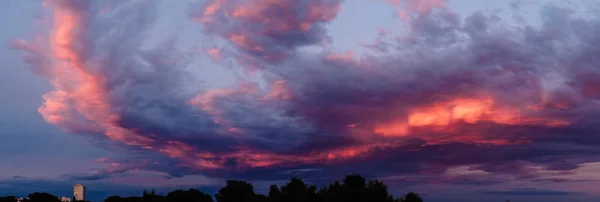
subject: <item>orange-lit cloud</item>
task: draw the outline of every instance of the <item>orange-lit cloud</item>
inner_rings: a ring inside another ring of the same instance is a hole
[[[330,21],[336,17],[340,7],[340,0],[328,1],[324,0],[312,1],[272,0],[237,1],[226,2],[221,0],[213,0],[203,8],[203,12],[195,17],[196,21],[202,23],[208,32],[224,37],[240,50],[243,55],[254,58],[252,62],[243,60],[238,62],[252,69],[260,69],[264,67],[258,63],[262,61],[275,62],[286,58],[289,51],[293,51],[294,47],[306,44],[318,44],[327,39],[322,24]],[[230,28],[224,30],[221,23],[230,24]],[[220,19],[219,23],[214,19]]]
[[[53,31],[50,40],[52,55],[56,58],[52,68],[48,76],[52,77],[52,82],[56,89],[48,94],[44,95],[45,102],[39,110],[48,122],[55,124],[65,123],[65,119],[71,119],[70,114],[64,114],[71,107],[86,119],[90,121],[95,125],[103,129],[109,138],[131,145],[145,145],[151,143],[152,140],[142,136],[137,135],[126,129],[116,126],[115,122],[119,120],[119,115],[112,113],[113,109],[110,106],[106,91],[102,86],[105,78],[101,75],[94,74],[85,67],[86,63],[84,53],[86,47],[81,46],[86,44],[85,39],[81,32],[85,29],[85,10],[79,10],[67,2],[61,2],[53,1],[54,17]],[[73,106],[67,106],[67,103],[73,103]]]
[[[442,102],[438,102],[428,105],[410,109],[405,117],[398,117],[396,121],[376,125],[373,132],[387,137],[400,136],[407,136],[411,135],[410,129],[414,127],[431,127],[436,130],[443,130],[453,124],[461,122],[461,123],[476,124],[480,122],[488,122],[505,125],[541,125],[549,127],[557,127],[570,125],[568,121],[549,118],[537,117],[532,117],[525,114],[517,109],[498,105],[490,98],[483,97],[481,98],[460,98]],[[472,134],[468,134],[464,137],[461,133],[456,135],[463,136],[465,141],[479,142]]]
[[[448,6],[446,0],[381,0],[387,3],[389,3],[393,6],[397,8],[397,13],[399,18],[408,24],[410,24],[415,16],[415,15],[426,15],[430,13],[435,9],[444,9]],[[410,30],[410,25],[406,29]]]
[[[334,53],[329,54],[325,56],[325,59],[330,61],[346,63],[352,63],[356,62],[354,58],[354,52],[352,51],[346,51],[348,52],[338,54]]]
[[[288,89],[284,80],[277,80],[276,82],[275,80],[271,86],[271,92],[270,92],[261,99],[265,100],[269,100],[278,98],[283,100],[287,100],[291,99],[291,93],[289,89]]]
[[[418,13],[424,13],[431,12],[432,9],[437,8],[441,8],[445,6],[446,4],[446,0],[410,0],[412,1],[408,1],[409,6],[411,11],[414,11]]]
[[[203,93],[198,95],[189,101],[189,104],[196,106],[212,115],[214,123],[220,124],[225,120],[222,116],[223,113],[217,105],[218,99],[238,95],[242,95],[256,92],[257,88],[253,84],[247,83],[240,83],[240,85],[235,88],[211,89]]]
[[[446,0],[381,0],[387,3],[389,3],[395,6],[401,7],[403,7],[399,10],[401,14],[417,13],[421,14],[422,13],[427,13],[432,11],[433,9],[438,8],[442,8],[446,6]]]
[[[212,59],[217,62],[219,62],[223,59],[223,55],[221,51],[219,49],[215,48],[211,48],[206,50],[207,55]]]
[[[253,83],[245,82],[241,82],[233,88],[210,89],[196,96],[188,101],[189,104],[198,108],[210,114],[214,123],[222,126],[227,133],[238,134],[243,134],[244,130],[235,126],[225,115],[218,104],[220,100],[235,98],[240,99],[247,99],[261,101],[284,100],[290,100],[292,92],[286,85],[285,80],[276,80],[270,85],[268,90],[261,90]]]
[[[33,69],[50,81],[55,89],[41,97],[45,100],[39,111],[47,122],[79,134],[103,134],[104,141],[117,142],[156,161],[131,165],[104,159],[97,162],[111,163],[107,170],[112,172],[143,167],[167,171],[197,173],[226,177],[245,172],[270,173],[307,166],[330,168],[354,166],[350,171],[366,171],[355,165],[367,160],[373,172],[420,172],[428,168],[443,170],[447,167],[476,163],[492,167],[496,161],[536,161],[544,163],[554,155],[546,155],[549,144],[569,147],[560,156],[594,153],[588,148],[578,150],[577,145],[594,145],[597,132],[594,115],[600,111],[596,65],[595,49],[576,44],[597,44],[594,35],[581,34],[571,38],[549,34],[547,28],[532,28],[528,31],[504,29],[484,14],[472,15],[460,23],[432,10],[446,7],[443,0],[392,1],[413,20],[406,40],[387,40],[388,29],[377,28],[375,43],[363,45],[379,54],[357,55],[351,51],[341,53],[298,51],[300,47],[319,45],[330,39],[327,24],[337,17],[342,2],[336,0],[294,1],[259,0],[215,1],[202,2],[195,16],[207,37],[227,43],[199,51],[217,61],[230,58],[251,75],[237,75],[235,85],[221,88],[206,88],[199,76],[191,71],[195,66],[185,66],[174,50],[177,46],[146,48],[142,35],[153,19],[138,16],[119,20],[109,19],[117,12],[143,15],[144,8],[131,7],[110,9],[101,17],[96,16],[102,8],[91,1],[48,1],[53,18],[48,50],[37,42],[15,41],[13,45],[35,56],[26,61],[39,67]],[[568,52],[563,58],[548,57],[558,50]],[[556,73],[562,80],[547,79],[549,73]],[[600,23],[576,21],[591,27]],[[231,65],[214,62],[205,65]]]

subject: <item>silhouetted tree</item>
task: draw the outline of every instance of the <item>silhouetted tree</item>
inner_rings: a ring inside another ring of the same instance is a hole
[[[266,196],[262,194],[256,194],[253,199],[253,202],[267,202],[267,196]]]
[[[252,184],[242,181],[229,180],[224,188],[222,187],[215,196],[217,202],[423,202],[423,200],[416,192],[410,192],[403,197],[396,198],[389,194],[387,187],[382,181],[374,180],[367,181],[365,178],[359,175],[348,175],[341,182],[337,181],[323,187],[317,191],[317,187],[307,184],[302,180],[298,178],[293,178],[286,184],[280,187],[276,185],[271,185],[267,196],[255,193]],[[195,189],[190,189],[186,191],[182,190],[175,190],[169,193],[165,196],[157,194],[155,190],[149,191],[144,190],[141,197],[128,197],[112,196],[105,199],[104,202],[213,202],[213,198],[209,195]],[[30,200],[24,200],[24,202],[59,202],[60,199],[48,193],[36,193],[29,194]],[[16,202],[16,197],[0,197],[0,202]]]
[[[349,175],[344,178],[342,185],[337,181],[319,190],[318,194],[318,202],[336,202],[340,201],[347,202],[398,202],[402,199],[396,199],[388,192],[387,187],[383,182],[375,180],[369,181],[367,182],[365,178],[359,175]]]
[[[376,180],[372,180],[374,181],[369,181],[367,185],[366,184],[365,192],[366,198],[371,202],[393,202],[393,197],[389,195],[387,187],[383,182]]]
[[[0,197],[0,202],[16,202],[17,200],[18,199],[14,196],[8,196],[6,197]]]
[[[219,192],[215,196],[217,202],[251,202],[255,200],[255,195],[252,184],[242,181],[228,180],[226,186],[220,189]]]
[[[164,197],[165,196],[157,195],[155,190],[148,192],[144,190],[143,195],[142,197],[144,202],[163,202],[165,200]]]
[[[318,200],[318,201],[325,202],[335,202],[344,201],[344,190],[341,184],[337,181],[335,181],[335,182],[327,186],[320,189],[317,194],[319,199]]]
[[[61,202],[59,198],[51,194],[47,193],[42,193],[34,192],[36,193],[29,194],[29,202]]]
[[[344,201],[347,202],[367,202],[367,197],[365,192],[366,184],[366,179],[363,177],[359,175],[347,175],[343,181],[344,195]]]
[[[111,196],[107,198],[103,201],[106,202],[121,202],[125,200],[125,199],[119,196]]]
[[[167,194],[166,199],[167,202],[213,202],[213,200],[211,196],[200,191],[195,189],[189,189],[188,191],[178,190],[173,191]]]
[[[281,200],[282,194],[277,185],[271,185],[269,191],[269,193],[267,199],[268,202],[281,202]]]
[[[289,183],[281,187],[281,197],[282,201],[289,202],[294,202],[315,201],[316,199],[316,191],[318,189],[314,186],[305,184],[301,179],[296,178],[292,178]]]
[[[404,198],[404,202],[423,202],[422,198],[416,193],[414,192],[410,192],[406,194]]]

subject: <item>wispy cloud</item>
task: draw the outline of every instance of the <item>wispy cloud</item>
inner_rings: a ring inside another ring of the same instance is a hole
[[[523,189],[519,189],[504,191],[482,191],[480,192],[484,194],[495,195],[499,195],[518,196],[561,196],[576,195],[580,195],[583,193],[577,192],[558,191],[554,190],[539,190],[532,188],[527,188]]]

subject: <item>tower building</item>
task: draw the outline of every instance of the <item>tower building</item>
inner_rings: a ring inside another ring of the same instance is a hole
[[[74,201],[85,201],[85,194],[86,196],[85,190],[85,186],[84,186],[80,184],[76,184],[74,187],[74,191],[73,198],[74,196]]]

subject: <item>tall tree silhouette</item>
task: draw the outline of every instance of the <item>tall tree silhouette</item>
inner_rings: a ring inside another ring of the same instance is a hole
[[[281,197],[282,201],[289,202],[294,202],[315,201],[316,199],[316,194],[317,188],[314,186],[305,184],[301,179],[296,178],[292,178],[290,182],[285,185],[281,187]]]
[[[277,185],[271,185],[269,191],[267,199],[268,202],[281,202],[282,200],[282,194],[280,190]]]
[[[414,192],[410,192],[406,194],[404,198],[404,202],[423,202],[422,198],[416,193]]]
[[[335,182],[327,186],[320,189],[317,194],[320,202],[339,202],[344,201],[344,190],[341,184],[337,181],[335,181]]]
[[[226,186],[220,189],[218,193],[214,195],[217,201],[218,202],[253,202],[255,199],[255,195],[252,184],[242,181],[228,180]]]
[[[365,192],[366,186],[366,179],[359,175],[354,175],[347,175],[343,181],[344,195],[344,201],[347,202],[367,202],[368,200],[367,196]]]
[[[387,202],[385,201],[391,202],[393,201],[393,197],[389,195],[387,187],[383,182],[376,180],[371,180],[373,181],[369,181],[365,188],[365,194],[368,201],[373,202]]]

